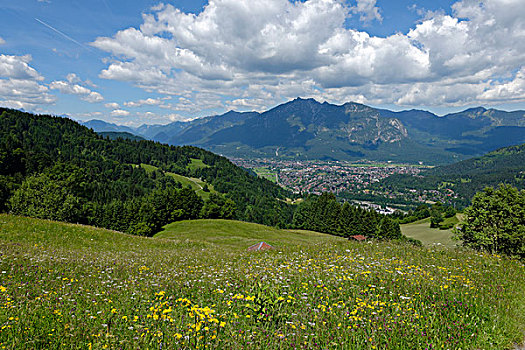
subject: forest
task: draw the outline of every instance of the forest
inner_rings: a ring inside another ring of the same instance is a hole
[[[206,218],[234,219],[282,228],[300,228],[344,236],[361,233],[371,237],[400,238],[399,225],[386,217],[339,203],[330,195],[309,198],[300,205],[289,204],[286,198],[295,199],[292,193],[235,165],[225,158],[196,147],[187,146],[179,147],[165,145],[151,141],[104,137],[70,119],[45,115],[36,115],[10,109],[0,109],[0,210],[26,216],[92,225],[138,235],[151,236],[168,223],[179,220]],[[204,191],[211,192],[204,198],[169,174],[200,179],[205,182]],[[370,218],[363,227],[356,227],[355,222],[364,217]],[[334,224],[330,219],[335,217],[347,219]],[[192,166],[197,161],[203,166]],[[155,170],[149,171],[142,164]]]
[[[351,205],[347,202],[340,204],[333,193],[325,192],[321,196],[309,198],[300,204],[294,214],[292,225],[295,228],[339,235],[345,237],[349,237],[355,235],[363,235],[370,238],[402,240],[403,239],[408,240],[402,234],[398,222],[386,215],[382,215],[373,210],[371,211],[356,207]]]

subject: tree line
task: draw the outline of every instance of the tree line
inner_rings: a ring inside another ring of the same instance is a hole
[[[318,197],[311,197],[299,204],[294,214],[292,224],[294,228],[309,230],[337,235],[345,237],[349,237],[355,235],[363,235],[368,238],[401,240],[406,238],[402,235],[399,224],[396,220],[386,215],[380,214],[373,210],[368,210],[351,205],[349,202],[339,203],[336,197],[333,193],[326,192]]]
[[[338,203],[333,194],[311,197],[298,206],[287,203],[286,198],[296,198],[292,193],[235,165],[225,158],[196,147],[186,146],[182,147],[170,146],[150,141],[105,138],[69,119],[44,115],[39,116],[15,110],[0,108],[0,210],[33,217],[87,224],[139,235],[149,236],[160,231],[165,224],[179,220],[203,218],[216,218],[235,219],[283,228],[300,228],[344,236],[360,234],[370,237],[396,239],[402,236],[397,222],[377,213]],[[212,187],[215,192],[208,192],[205,200],[193,190],[176,181],[170,173],[201,179],[206,182],[205,191]],[[204,166],[192,166],[193,160],[200,160]],[[151,165],[154,170],[147,171],[141,164]]]

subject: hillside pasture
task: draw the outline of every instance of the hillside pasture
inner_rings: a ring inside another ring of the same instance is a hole
[[[360,243],[309,232],[287,231],[222,220],[214,222],[204,220],[171,224],[154,238],[138,237],[92,227],[19,217],[1,214],[0,222],[0,348],[12,349],[366,349],[509,349],[522,340],[525,327],[525,276],[523,263],[501,257],[460,250],[436,250],[382,242]],[[260,252],[246,252],[247,245],[260,240],[273,244],[276,249]]]
[[[430,217],[425,219],[416,221],[412,223],[406,224],[401,225],[401,231],[405,236],[419,240],[426,246],[442,246],[447,248],[451,248],[457,246],[457,242],[452,239],[453,234],[451,229],[446,229],[444,230],[436,228],[430,228]],[[453,220],[446,219],[452,222]]]
[[[188,167],[191,170],[200,169],[210,167],[207,165],[200,159],[191,158],[191,161]]]
[[[196,178],[188,177],[170,172],[166,172],[166,174],[182,184],[183,187],[189,187],[193,190],[204,200],[209,199],[210,193],[217,193],[211,184],[208,185],[209,192],[204,191],[203,188],[206,182]],[[152,172],[158,168],[154,166],[146,164],[139,165],[148,172]],[[201,162],[205,166],[201,160],[200,163],[196,160],[192,159],[191,167],[201,167]]]
[[[175,240],[179,242],[197,242],[221,249],[233,249],[240,251],[258,242],[263,241],[277,248],[281,248],[289,246],[296,246],[332,242],[346,241],[342,238],[311,231],[297,230],[282,230],[262,225],[237,221],[214,219],[202,219],[200,220],[190,220],[175,222],[164,227],[164,230],[154,236],[157,238]]]

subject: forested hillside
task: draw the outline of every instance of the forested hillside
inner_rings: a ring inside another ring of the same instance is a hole
[[[143,140],[132,140],[119,137],[113,140],[99,135],[93,131],[69,119],[44,115],[40,116],[9,109],[0,109],[0,210],[22,215],[92,225],[140,235],[153,235],[169,222],[201,218],[218,219],[235,219],[279,227],[308,229],[343,236],[360,233],[379,238],[401,238],[399,227],[386,217],[340,205],[333,196],[312,197],[299,206],[289,204],[288,198],[293,198],[293,194],[277,185],[235,165],[225,158],[199,148],[190,146],[176,147]],[[331,218],[339,218],[337,224],[330,223]],[[354,225],[362,220],[365,226]]]
[[[292,219],[292,208],[281,200],[289,196],[288,192],[269,181],[255,177],[224,158],[195,147],[175,147],[148,141],[136,141],[124,139],[111,140],[100,136],[91,130],[69,119],[49,116],[40,116],[9,109],[0,109],[0,210],[9,209],[15,213],[36,217],[83,223],[138,234],[149,235],[159,230],[162,225],[175,220],[203,217],[218,218],[235,218],[275,226],[283,226]],[[218,192],[205,202],[190,189],[184,187],[166,172],[202,179]],[[140,164],[153,165],[158,170],[147,172]]]
[[[372,238],[388,239],[409,240],[402,235],[398,222],[386,215],[381,215],[374,211],[370,211],[357,207],[351,205],[347,202],[341,205],[336,199],[334,194],[325,192],[321,196],[309,198],[300,204],[294,214],[293,221],[293,227],[301,229],[334,234],[349,237],[357,234]],[[414,239],[411,243],[417,243]]]
[[[445,187],[450,188],[460,196],[458,203],[466,205],[470,202],[475,193],[486,187],[494,187],[501,183],[509,184],[520,189],[525,188],[525,144],[515,146],[505,147],[489,153],[481,157],[473,158],[449,165],[432,168],[421,174],[423,176],[399,175],[394,175],[384,180],[375,186],[382,186],[395,188],[420,189],[433,190]]]

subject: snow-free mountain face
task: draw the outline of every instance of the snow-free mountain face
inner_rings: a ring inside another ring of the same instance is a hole
[[[80,124],[92,129],[96,132],[126,132],[136,134],[136,130],[132,128],[111,123],[106,122],[102,120],[98,120],[94,119],[86,122],[80,122]]]
[[[250,112],[246,113],[230,112],[223,115],[208,117],[187,122],[176,122],[168,125],[144,126],[134,130],[136,134],[158,141],[178,145],[197,145],[228,156],[245,157],[270,157],[333,160],[352,160],[363,159],[405,162],[423,162],[429,164],[442,164],[482,154],[498,148],[525,142],[525,111],[506,112],[493,109],[476,108],[440,117],[429,112],[418,110],[395,112],[350,102],[343,105],[336,105],[299,98],[262,113]],[[94,131],[129,131],[125,130],[98,130]]]

